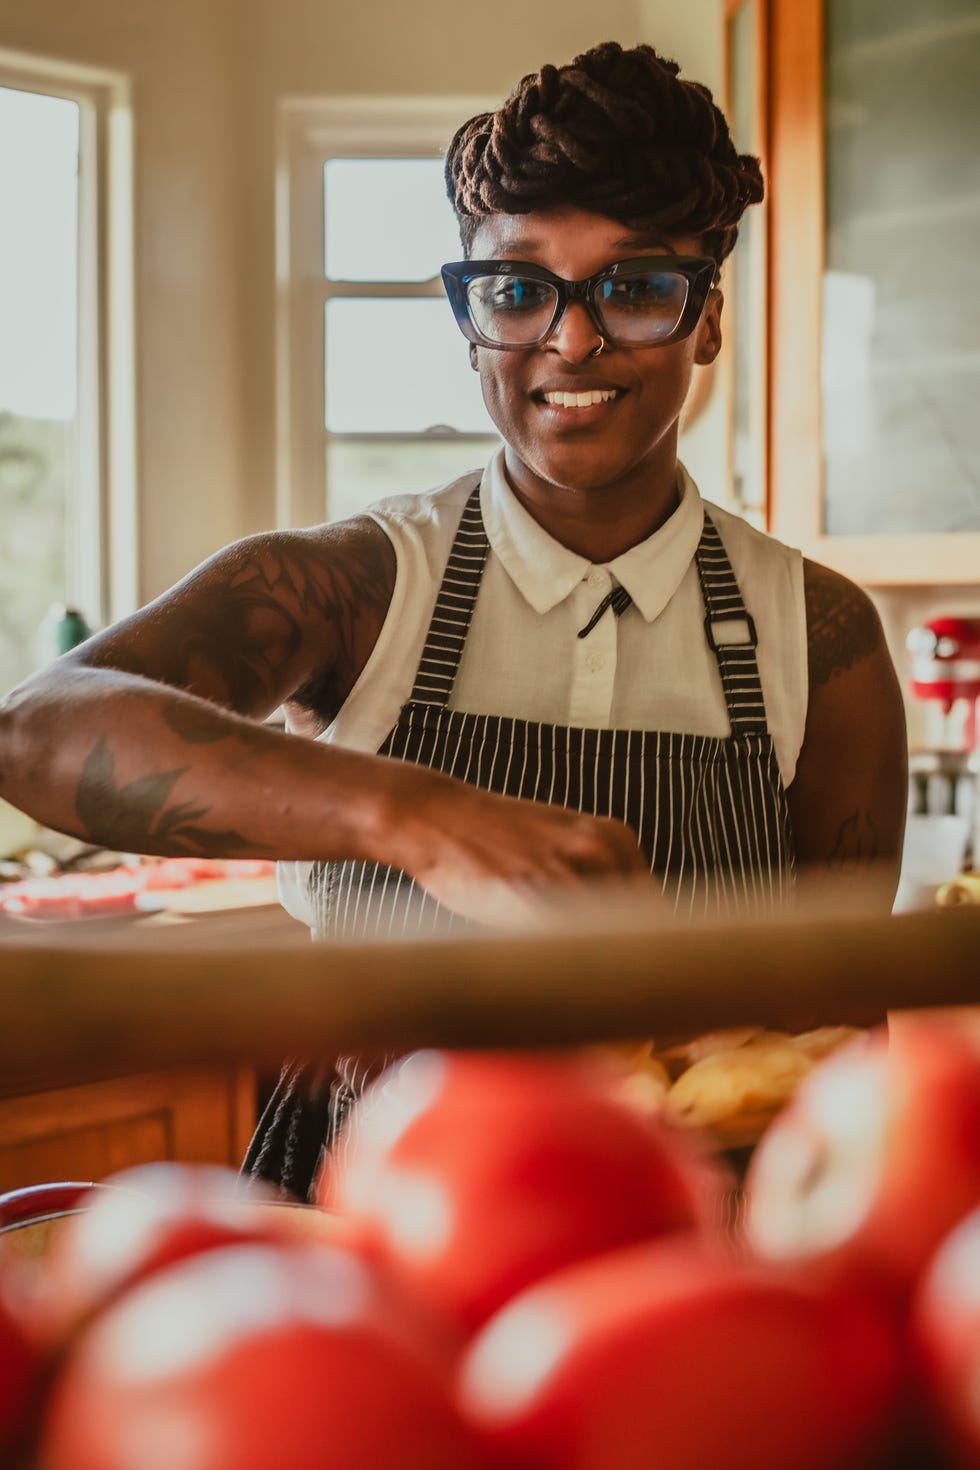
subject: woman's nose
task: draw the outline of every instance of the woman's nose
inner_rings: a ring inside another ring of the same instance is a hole
[[[556,326],[544,345],[545,349],[556,351],[568,361],[581,362],[590,356],[603,339],[601,334],[587,307],[581,301],[569,301]]]

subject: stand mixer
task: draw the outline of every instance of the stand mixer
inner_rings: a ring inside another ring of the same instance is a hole
[[[980,616],[938,615],[911,629],[906,640],[909,690],[915,699],[933,703],[935,736],[930,746],[910,752],[911,812],[957,815],[966,819],[971,836],[966,857],[980,867],[980,751],[977,714],[980,697]]]

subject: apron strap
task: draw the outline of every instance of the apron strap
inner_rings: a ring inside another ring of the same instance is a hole
[[[704,624],[707,640],[717,660],[732,734],[764,734],[768,729],[763,694],[755,652],[758,640],[754,621],[745,608],[733,570],[719,533],[706,511],[702,535],[695,556],[706,613]]]
[[[410,699],[413,703],[447,707],[471,619],[489,549],[480,506],[480,485],[478,481],[466,502],[452,546],[433,612]]]

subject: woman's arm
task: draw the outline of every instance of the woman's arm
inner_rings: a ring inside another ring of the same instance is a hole
[[[489,921],[512,916],[528,893],[553,884],[581,883],[587,875],[641,871],[635,837],[621,824],[488,794],[426,769],[304,739],[260,723],[281,703],[293,699],[325,725],[341,705],[378,638],[394,585],[394,554],[386,536],[368,520],[329,528],[251,538],[220,553],[155,602],[33,676],[0,703],[0,794],[44,823],[105,846],[144,853],[308,859],[359,858],[401,866],[451,906]]]
[[[855,895],[885,912],[890,911],[898,881],[907,804],[907,744],[902,694],[876,610],[865,592],[836,572],[807,560],[804,564],[809,660],[809,699],[804,741],[788,797],[796,841],[801,894],[851,901]]]

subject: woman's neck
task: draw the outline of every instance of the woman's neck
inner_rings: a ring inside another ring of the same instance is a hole
[[[516,498],[538,524],[561,545],[597,564],[604,564],[648,538],[668,520],[680,504],[680,475],[676,456],[662,466],[644,466],[641,473],[610,485],[582,486],[559,486],[542,481],[519,462],[513,466],[509,450],[505,450],[504,463],[507,481]]]

